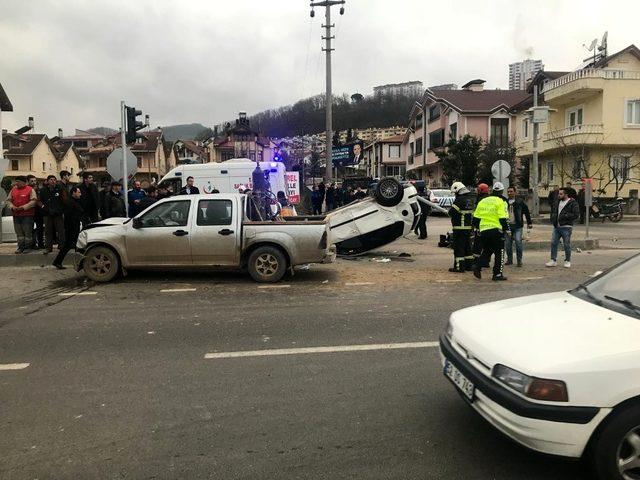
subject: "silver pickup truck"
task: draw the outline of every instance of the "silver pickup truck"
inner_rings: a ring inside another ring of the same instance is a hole
[[[330,237],[330,230],[326,221],[249,221],[246,215],[246,197],[240,194],[207,194],[205,195],[175,196],[158,201],[132,219],[122,218],[110,218],[90,225],[80,233],[77,245],[76,270],[83,270],[89,279],[99,282],[107,282],[128,269],[204,268],[247,269],[253,279],[259,282],[278,282],[288,270],[299,264],[334,262],[336,253]]]

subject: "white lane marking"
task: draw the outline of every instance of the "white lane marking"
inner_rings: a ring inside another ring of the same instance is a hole
[[[523,280],[537,280],[542,279],[545,277],[539,276],[535,276],[533,277],[524,277]]]
[[[288,285],[261,285],[257,287],[260,289],[278,289],[289,288],[292,286],[287,284]]]
[[[19,370],[27,368],[30,364],[31,363],[15,363],[11,364],[0,364],[0,371],[3,370]]]
[[[373,285],[376,283],[372,282],[347,282],[346,281],[345,286],[360,286]]]
[[[60,293],[57,295],[66,297],[73,296],[82,296],[95,295],[98,293],[95,291],[83,291],[79,292],[66,292]]]
[[[207,353],[203,358],[208,359],[235,358],[242,357],[272,356],[319,353],[349,352],[356,351],[390,350],[399,349],[422,348],[433,348],[438,346],[439,342],[412,342],[408,343],[370,344],[334,346],[278,349],[247,351],[221,352]]]
[[[169,293],[186,292],[190,292],[198,290],[195,288],[177,288],[175,289],[161,289],[160,292],[163,293]]]
[[[439,279],[441,280],[436,280],[437,283],[459,283],[462,281],[459,279]]]

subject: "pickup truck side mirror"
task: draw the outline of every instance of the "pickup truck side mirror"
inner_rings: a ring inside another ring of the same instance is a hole
[[[132,226],[135,230],[136,229],[142,228],[143,224],[142,225],[142,220],[139,218],[133,218],[132,222]]]

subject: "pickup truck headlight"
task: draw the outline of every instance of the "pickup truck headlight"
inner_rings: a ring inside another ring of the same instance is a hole
[[[87,232],[85,231],[81,231],[78,237],[77,243],[76,244],[76,248],[80,249],[82,250],[86,248],[87,244]]]
[[[568,402],[568,394],[565,382],[559,380],[547,379],[542,379],[526,375],[520,372],[500,364],[497,364],[494,368],[492,374],[494,378],[529,398],[546,401]]]

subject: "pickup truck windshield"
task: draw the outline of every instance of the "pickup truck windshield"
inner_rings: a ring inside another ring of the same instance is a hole
[[[599,305],[622,313],[640,318],[640,282],[640,255],[637,255],[570,292],[574,294]]]

